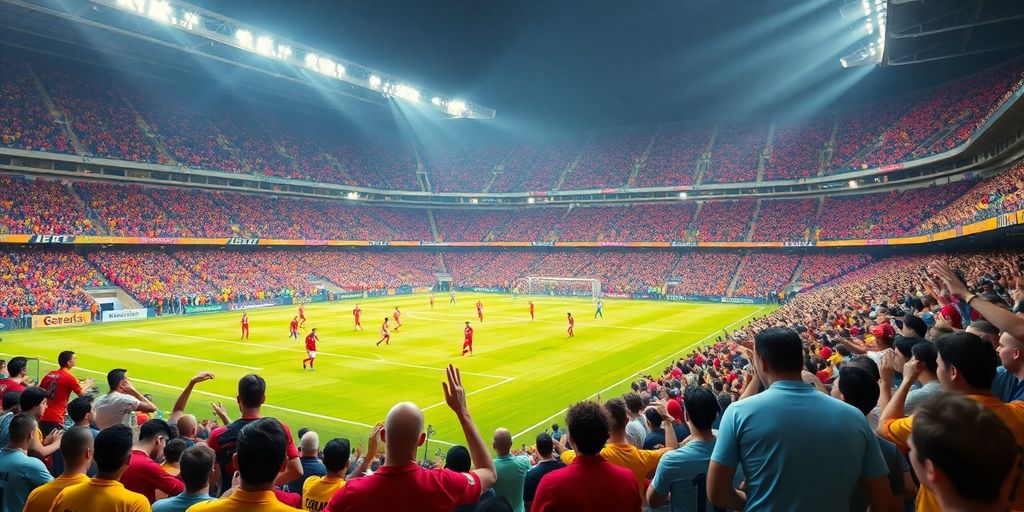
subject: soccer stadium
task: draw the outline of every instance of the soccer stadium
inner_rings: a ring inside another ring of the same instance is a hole
[[[1010,0],[688,0],[646,2],[311,2],[192,0],[0,0],[0,499],[2,511],[537,511],[1024,511],[1024,4]]]

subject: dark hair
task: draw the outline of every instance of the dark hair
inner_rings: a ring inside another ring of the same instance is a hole
[[[208,485],[209,479],[212,472],[215,455],[212,449],[204,445],[195,445],[186,449],[180,456],[180,477],[184,483],[187,491],[194,491],[200,489]],[[171,445],[169,442],[168,449]]]
[[[876,381],[880,379],[880,373],[878,365],[873,359],[865,355],[858,355],[849,360],[844,363],[842,367],[848,367],[859,368],[869,373]]]
[[[126,374],[127,370],[120,368],[110,370],[107,374],[107,382],[110,389],[113,390],[117,388],[126,378]]]
[[[478,512],[515,512],[505,496],[496,496],[480,502],[475,509]]]
[[[37,428],[37,420],[32,416],[21,412],[13,417],[9,426],[9,437],[10,441],[19,442],[23,441],[31,437],[35,432]]]
[[[20,356],[15,356],[7,363],[8,373],[11,377],[15,377],[19,375],[23,371],[27,368],[28,361],[26,357]]]
[[[71,420],[76,423],[81,421],[92,411],[93,401],[92,397],[88,396],[79,396],[69,402],[67,408],[67,413]]]
[[[622,397],[629,411],[633,414],[639,414],[643,409],[643,403],[641,399],[640,395],[634,392],[625,393]]]
[[[297,440],[298,438],[301,442],[301,438],[305,435],[305,433],[309,432],[309,429],[305,427],[301,427],[297,432]]]
[[[911,435],[914,447],[914,455],[918,461],[931,460],[937,469],[947,477],[956,493],[964,499],[972,502],[995,503],[1000,499],[1001,489],[1013,466],[1018,450],[1013,434],[998,416],[972,399],[952,393],[942,393],[925,399],[915,410],[914,423]]]
[[[549,434],[543,431],[542,433],[538,434],[535,440],[536,447],[538,454],[544,457],[550,456],[553,452],[553,440]]]
[[[461,445],[457,445],[451,447],[446,454],[445,465],[446,468],[457,472],[468,472],[471,468],[471,459],[470,454],[467,448]]]
[[[184,439],[178,438],[174,438],[169,440],[163,450],[165,461],[168,463],[174,463],[179,462],[184,451],[188,448],[188,444]]]
[[[559,429],[560,428],[558,424],[552,424],[551,428],[553,432],[557,432]]]
[[[351,451],[351,445],[349,440],[345,438],[336,438],[328,441],[323,450],[323,463],[328,471],[333,472],[341,471],[348,465]]]
[[[86,450],[91,447],[93,440],[93,436],[89,427],[77,426],[71,428],[64,433],[60,442],[60,452],[65,460],[65,468],[71,463],[80,461],[85,454]]]
[[[904,325],[914,331],[917,335],[917,336],[922,338],[926,335],[928,328],[923,319],[912,314],[907,314],[902,317]]]
[[[913,356],[916,360],[924,364],[926,370],[934,376],[937,372],[937,357],[938,353],[935,343],[921,343],[914,346],[912,350]]]
[[[645,410],[644,414],[648,422],[651,424],[653,428],[657,428],[662,422],[661,414],[654,408],[649,408]]]
[[[95,438],[94,457],[99,473],[112,474],[127,463],[131,453],[133,442],[133,434],[131,428],[125,425],[119,424],[103,429]]]
[[[688,415],[690,420],[698,430],[706,431],[711,429],[714,421],[718,414],[719,406],[716,398],[713,392],[704,386],[699,387],[693,386],[686,389],[684,393],[684,400],[685,410]]]
[[[620,430],[625,428],[628,422],[627,408],[625,402],[620,398],[613,398],[608,400],[604,403],[604,407],[610,416],[612,420],[611,428],[614,430]]]
[[[566,420],[567,426],[573,445],[580,454],[587,455],[597,455],[604,446],[610,434],[611,418],[602,406],[596,402],[590,401],[584,401],[571,405],[567,412]]]
[[[61,351],[58,356],[58,363],[62,369],[63,368],[66,367],[70,361],[71,361],[75,354],[75,352],[71,351]]]
[[[49,395],[45,390],[37,386],[31,386],[33,387],[28,387],[22,391],[19,401],[20,407],[22,412],[26,412],[40,405]]]
[[[991,344],[975,335],[967,332],[959,332],[940,336],[935,342],[938,353],[946,365],[955,367],[968,385],[976,389],[989,389],[996,374],[998,362],[998,356]]]
[[[928,341],[922,338],[899,336],[895,339],[894,347],[904,358],[909,359],[912,355],[913,346],[922,343],[928,343]]]
[[[150,419],[141,425],[138,438],[142,441],[153,439],[160,435],[164,435],[169,440],[174,438],[173,434],[168,423],[161,419]]]
[[[243,407],[252,408],[261,406],[266,393],[266,383],[263,378],[255,374],[249,374],[242,377],[238,383],[238,397]]]
[[[971,321],[969,327],[973,329],[977,330],[985,334],[997,336],[1000,334],[1000,329],[989,322],[984,320],[980,320]]]
[[[802,342],[798,333],[788,328],[774,327],[759,331],[755,337],[755,351],[771,368],[775,372],[800,372],[803,364]]]
[[[3,394],[2,400],[2,404],[3,410],[10,410],[15,407],[20,405],[20,401],[21,391],[8,391]]]
[[[282,425],[275,418],[260,418],[246,425],[238,435],[236,453],[238,470],[243,481],[250,485],[259,486],[273,483],[285,461],[287,444],[289,440]],[[264,381],[253,375],[260,383]],[[247,380],[248,376],[241,381]]]
[[[839,370],[839,388],[845,402],[855,407],[866,416],[874,409],[878,402],[880,391],[878,383],[869,372],[857,367],[844,367]]]

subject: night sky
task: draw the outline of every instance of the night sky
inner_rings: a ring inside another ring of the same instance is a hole
[[[496,109],[500,120],[571,129],[653,123],[685,119],[776,113],[800,114],[883,98],[968,74],[1008,58],[1006,53],[902,68],[842,69],[837,62],[851,39],[849,23],[839,17],[840,0],[673,0],[621,1],[455,0],[439,1],[381,0],[310,0],[301,2],[277,0],[195,0],[199,5],[395,76]]]

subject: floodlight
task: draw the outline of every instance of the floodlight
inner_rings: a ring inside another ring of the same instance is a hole
[[[199,24],[200,20],[199,15],[193,12],[185,12],[183,16],[182,25],[185,29],[191,30],[195,25]]]
[[[376,75],[370,75],[368,79],[369,85],[373,88],[379,88],[381,85],[381,78]]]
[[[266,56],[270,56],[273,54],[274,46],[274,42],[271,38],[264,36],[259,36],[256,40],[255,45],[255,49],[256,53]]]
[[[317,70],[321,73],[327,75],[334,75],[335,65],[336,65],[334,61],[328,58],[324,57],[320,57],[318,63]]]
[[[411,101],[418,101],[420,97],[420,92],[416,89],[408,85],[404,84],[398,84],[394,89],[394,95],[401,98]]]
[[[431,99],[431,103],[436,106],[440,106],[442,102],[441,98],[436,96],[435,96]]]
[[[276,53],[276,57],[283,59],[287,59],[292,56],[293,52],[290,46],[284,45],[278,45]]]
[[[350,199],[358,199],[359,195],[357,192],[352,191],[347,193],[347,197]]]
[[[476,204],[478,203],[478,199],[474,198],[471,198],[470,201],[471,204]]]
[[[345,67],[341,64],[337,64],[335,68],[335,76],[339,78],[345,75],[346,71]]]
[[[855,180],[849,180],[848,184],[849,188],[858,188],[859,185],[857,181]]]
[[[678,197],[681,199],[686,199],[687,197],[687,193],[685,192],[679,192]]]
[[[461,116],[465,114],[466,110],[466,105],[464,101],[458,100],[453,100],[448,103],[447,110],[450,115],[457,116]]]
[[[153,19],[165,23],[170,23],[172,10],[170,4],[165,0],[149,0],[148,16]]]
[[[530,204],[534,204],[535,202],[535,198],[531,197],[527,198],[527,203]]]
[[[253,45],[253,37],[252,33],[247,30],[243,29],[237,30],[235,35],[236,39],[241,46],[248,49],[252,49]]]
[[[314,53],[307,53],[304,58],[304,63],[307,68],[314,70],[318,68],[319,57]]]

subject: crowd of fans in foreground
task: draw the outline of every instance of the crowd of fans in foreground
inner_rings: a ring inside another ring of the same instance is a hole
[[[268,385],[259,375],[246,375],[238,381],[238,419],[222,407],[214,407],[220,425],[205,425],[184,411],[195,387],[214,376],[201,371],[184,387],[167,420],[151,417],[159,408],[133,385],[123,368],[109,371],[104,394],[73,376],[77,355],[67,350],[58,356],[59,369],[45,375],[38,387],[26,381],[26,358],[11,358],[0,386],[4,405],[0,418],[0,487],[4,511],[99,510],[159,511],[308,510],[536,511],[747,510],[996,511],[1024,507],[1024,497],[1012,483],[1020,478],[1019,447],[1024,437],[1024,258],[1019,251],[955,255],[936,261],[914,256],[884,261],[886,272],[851,272],[836,285],[817,290],[675,361],[659,374],[640,376],[622,396],[578,402],[567,408],[564,419],[529,442],[527,450],[513,450],[516,436],[497,425],[489,445],[472,417],[458,368],[449,367],[442,395],[465,433],[465,446],[453,446],[442,461],[416,460],[425,437],[422,411],[413,402],[398,402],[368,434],[366,453],[351,454],[353,441],[339,437],[322,444],[319,433],[301,430],[295,438],[286,424],[260,414]]]

